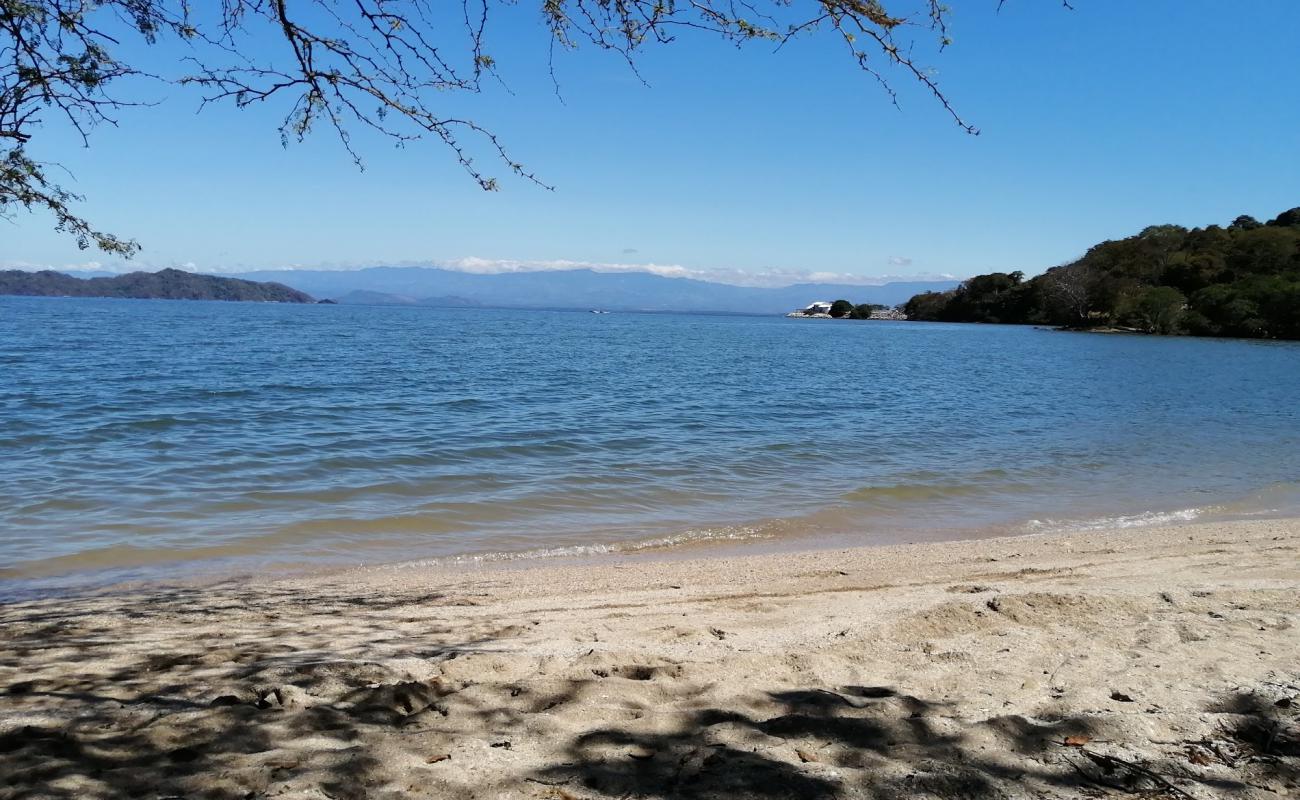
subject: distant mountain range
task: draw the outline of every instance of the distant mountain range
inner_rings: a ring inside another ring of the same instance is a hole
[[[310,270],[269,270],[241,274],[251,280],[279,282],[340,303],[535,308],[744,313],[775,314],[802,307],[816,300],[848,299],[855,303],[871,303],[895,306],[925,291],[944,291],[958,286],[956,281],[894,282],[876,286],[812,283],[776,288],[743,287],[684,278],[670,278],[642,272],[597,272],[589,269],[483,274],[424,267],[379,267],[348,271]]]
[[[338,303],[352,305],[419,305],[437,307],[480,307],[484,304],[467,298],[453,296],[419,297],[366,290],[354,290],[334,298]]]
[[[54,271],[31,272],[15,270],[0,271],[0,295],[98,297],[149,299],[168,299],[310,303],[316,302],[309,295],[281,284],[196,274],[174,269],[165,269],[154,273],[138,272],[108,277],[81,278]]]

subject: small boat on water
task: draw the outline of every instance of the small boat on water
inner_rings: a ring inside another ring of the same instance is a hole
[[[609,314],[610,312],[606,310],[602,310],[592,309],[590,313],[597,314]]]

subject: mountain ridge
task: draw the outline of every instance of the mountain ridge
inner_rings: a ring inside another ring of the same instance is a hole
[[[601,272],[585,269],[480,274],[430,267],[379,267],[356,270],[260,270],[241,274],[248,279],[282,282],[318,297],[329,297],[345,303],[482,306],[508,308],[595,308],[624,311],[759,313],[784,313],[817,300],[849,299],[856,303],[900,304],[925,291],[944,291],[958,285],[957,281],[896,281],[874,286],[809,282],[782,287],[745,287],[687,278],[668,277],[642,272]]]

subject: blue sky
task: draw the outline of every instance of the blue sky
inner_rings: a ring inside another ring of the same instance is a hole
[[[898,110],[829,36],[803,39],[776,53],[761,45],[738,50],[701,35],[645,51],[639,64],[646,88],[617,57],[588,48],[556,58],[563,102],[557,99],[546,70],[547,38],[530,1],[506,13],[488,41],[510,91],[497,87],[449,103],[496,131],[518,159],[556,187],[553,193],[503,175],[500,192],[484,193],[432,141],[397,150],[383,140],[357,137],[367,168],[361,173],[326,131],[284,149],[275,128],[284,109],[196,111],[199,96],[185,89],[151,86],[137,89],[160,104],[123,113],[118,128],[100,128],[86,150],[58,125],[47,125],[32,146],[34,155],[66,165],[87,200],[80,208],[100,226],[142,242],[137,267],[188,266],[208,270],[419,263],[456,264],[482,269],[553,266],[560,263],[655,264],[694,274],[970,275],[994,269],[1038,271],[1075,257],[1091,244],[1164,222],[1204,226],[1247,212],[1265,218],[1300,202],[1300,82],[1296,81],[1300,3],[1278,0],[1232,4],[1202,0],[1075,0],[1073,12],[1047,0],[1012,0],[997,14],[995,0],[957,0],[951,15],[953,46],[926,59],[956,106],[983,134],[969,137],[902,74],[887,72],[901,95]],[[60,267],[113,260],[75,247],[37,216],[0,224],[0,264]],[[147,61],[169,52],[130,52]]]

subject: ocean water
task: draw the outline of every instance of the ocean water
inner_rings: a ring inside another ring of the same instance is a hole
[[[0,297],[0,590],[49,589],[95,580],[415,560],[460,561],[752,542],[815,547],[1094,527],[1132,527],[1202,518],[1300,513],[1300,343],[1071,334],[1020,327],[801,320],[779,318]]]

